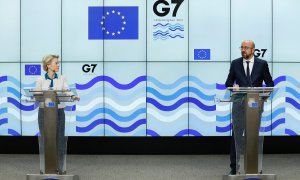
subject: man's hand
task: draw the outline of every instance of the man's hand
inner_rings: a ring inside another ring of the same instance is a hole
[[[234,84],[233,87],[233,91],[239,91],[239,85],[238,84]]]

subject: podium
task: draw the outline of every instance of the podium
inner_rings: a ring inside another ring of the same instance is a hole
[[[241,180],[248,179],[271,180],[276,180],[276,174],[263,174],[262,168],[263,150],[263,136],[260,135],[259,132],[261,121],[261,116],[264,107],[264,103],[270,95],[274,88],[272,87],[240,87],[238,88],[228,88],[228,90],[232,91],[231,97],[228,102],[233,102],[232,109],[233,131],[234,132],[236,155],[236,165],[237,175],[224,175],[222,180]]]
[[[35,90],[33,89],[28,91],[24,89],[25,93],[27,96],[26,102],[40,102],[39,115],[42,115],[44,117],[39,117],[39,127],[40,131],[39,138],[40,160],[40,174],[27,174],[26,179],[29,180],[42,180],[46,179],[69,180],[79,180],[79,176],[75,175],[66,175],[66,160],[67,140],[67,136],[65,133],[65,121],[61,122],[59,116],[63,116],[62,120],[65,120],[64,110],[63,108],[59,110],[58,107],[61,102],[73,102],[71,90]],[[41,108],[42,105],[45,108]]]

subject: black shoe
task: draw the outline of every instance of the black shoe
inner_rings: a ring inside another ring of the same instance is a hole
[[[229,173],[229,175],[236,175],[236,170],[232,169]]]
[[[57,174],[60,175],[66,175],[66,171],[57,170]]]

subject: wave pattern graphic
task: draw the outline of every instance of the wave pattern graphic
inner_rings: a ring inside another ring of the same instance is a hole
[[[76,84],[75,86],[78,91],[84,91],[84,96],[80,99],[86,98],[91,100],[79,105],[76,118],[75,119],[75,134],[98,134],[102,128],[103,135],[125,135],[139,134],[144,130],[144,135],[146,135],[146,94],[146,76],[141,75],[135,78],[130,82],[126,84],[119,82],[112,77],[108,76],[97,76],[83,84]],[[97,89],[102,89],[97,93],[85,93],[91,91],[96,88]],[[99,93],[103,95],[104,91],[106,95],[100,102]],[[99,99],[97,103],[94,99]]]
[[[104,114],[105,113],[107,117],[108,115],[112,117],[118,121],[123,122],[128,122],[142,114],[145,114],[146,112],[146,108],[144,108],[138,109],[131,114],[127,116],[122,116],[117,113],[114,111],[110,109],[106,108],[97,108],[99,109],[95,109],[90,113],[84,116],[81,116],[77,115],[76,117],[76,121],[79,122],[87,122],[94,117],[100,114]]]
[[[27,107],[20,103],[20,99],[21,95],[20,90],[20,81],[16,78],[12,76],[0,76],[0,95],[1,93],[0,102],[0,135],[9,135],[16,136],[20,135],[21,129],[20,123],[21,125],[20,118],[20,109],[23,108],[27,109],[29,107]]]
[[[105,108],[105,112],[104,116],[106,120],[105,121],[105,132],[115,136],[116,135],[125,136],[123,135],[130,136],[139,133],[141,136],[140,132],[144,131],[143,135],[146,136],[146,97],[145,99],[146,93],[146,76],[140,76],[134,79],[131,83],[135,82],[134,87],[133,85],[127,89],[123,89],[112,85],[114,84],[108,84],[105,88],[105,92],[115,93],[115,94],[126,96],[134,93],[138,94],[138,93],[142,87],[144,90],[144,92],[134,98],[127,100],[123,100],[119,99],[115,96],[105,97],[104,102]],[[110,87],[107,90],[106,87]]]
[[[149,103],[153,105],[158,109],[162,110],[163,111],[172,111],[176,109],[182,105],[182,104],[190,102],[196,105],[200,108],[206,111],[214,111],[216,110],[216,106],[215,105],[211,106],[208,106],[199,101],[198,99],[190,97],[183,98],[177,101],[175,104],[168,106],[163,105],[159,103],[159,102],[152,98],[148,97],[147,99],[147,103]]]
[[[179,23],[173,24],[167,23],[165,24],[159,23],[153,25],[153,40],[163,40],[179,38],[184,38],[184,25]]]
[[[141,82],[146,81],[146,76],[142,76],[138,77],[131,82],[132,83],[126,84],[121,84],[117,82],[117,81],[112,78],[108,76],[98,76],[94,78],[87,83],[85,84],[76,84],[76,89],[79,90],[85,90],[90,88],[96,84],[97,83],[103,81],[107,82],[114,86],[114,87],[118,89],[125,90],[130,89],[134,87]]]
[[[300,134],[300,122],[299,118],[300,112],[300,83],[298,80],[291,76],[286,75],[282,75],[277,77],[274,81],[275,85],[278,89],[273,92],[271,97],[273,102],[272,111],[271,118],[272,116],[272,125],[265,128],[269,131],[276,132],[276,135],[287,135],[294,136]],[[281,131],[279,130],[284,129]]]
[[[148,76],[147,79],[147,109],[147,136],[176,136],[176,134],[184,129],[188,129],[188,111],[187,107],[188,101],[188,91],[187,87],[188,81],[188,76],[183,76],[173,80],[168,83],[164,83],[160,81],[158,77],[152,76]],[[163,94],[159,91],[164,92]]]
[[[85,127],[81,127],[77,126],[76,128],[77,132],[86,132],[90,131],[94,128],[100,124],[103,124],[111,127],[115,130],[119,132],[129,132],[133,131],[138,127],[142,125],[146,124],[146,119],[141,119],[136,121],[131,125],[127,127],[121,127],[116,123],[108,119],[98,119],[92,122],[92,123]]]
[[[121,135],[131,135],[135,134],[151,136],[163,136],[172,134],[174,136],[208,136],[208,132],[214,135],[221,135],[225,133],[229,134],[232,129],[231,120],[230,105],[222,104],[217,104],[214,101],[216,96],[223,97],[227,97],[225,84],[215,83],[207,83],[198,77],[194,76],[183,76],[179,77],[172,82],[168,84],[161,82],[158,77],[142,75],[134,78],[128,83],[120,83],[119,80],[109,76],[100,76],[94,77],[81,84],[78,83],[74,85],[81,96],[82,101],[76,105],[72,104],[65,108],[66,114],[71,114],[76,112],[76,116],[70,122],[71,135],[105,135],[105,128],[108,134]],[[262,117],[262,124],[259,132],[266,133],[278,132],[276,135],[285,135],[296,136],[300,134],[300,122],[299,118],[300,114],[300,83],[295,77],[284,75],[274,79],[275,84],[278,89],[273,92],[270,98],[273,102],[265,105],[265,112]],[[31,128],[30,125],[36,121],[35,113],[37,113],[38,103],[27,104],[20,101],[21,96],[20,87],[30,87],[34,86],[34,82],[26,84],[21,84],[17,78],[10,76],[0,76],[0,90],[1,96],[0,101],[1,105],[0,110],[0,135],[12,135],[17,136],[21,135],[20,125],[20,111],[23,119],[30,118],[33,120],[26,119],[23,123],[28,123],[28,127],[22,126],[25,128]],[[167,30],[169,25],[163,24],[157,24],[156,29]],[[178,31],[179,26],[172,29]],[[209,129],[209,131],[203,131],[203,128]],[[192,120],[187,118],[192,115]],[[186,86],[190,83],[190,87]],[[13,111],[14,115],[10,115]]]
[[[180,31],[184,31],[184,25],[183,25],[179,23],[177,23],[173,25],[169,23],[164,24],[160,23],[158,23],[152,26],[154,27],[152,28],[157,29],[159,28],[164,29],[170,29],[174,31],[177,29],[182,30]]]

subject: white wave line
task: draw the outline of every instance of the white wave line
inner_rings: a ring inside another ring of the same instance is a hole
[[[285,97],[281,97],[277,99],[271,103],[268,104],[264,106],[264,111],[271,111],[271,106],[272,108],[273,109],[274,109],[278,106],[283,103],[285,103]],[[272,107],[271,105],[272,103]]]
[[[191,114],[195,115],[197,118],[205,122],[215,122],[216,120],[216,119],[215,115],[209,116],[203,115],[205,114],[200,113],[200,111],[194,108],[190,108],[190,112],[189,110],[190,114]]]
[[[87,104],[83,105],[76,105],[76,111],[87,111],[91,109],[97,105],[101,103],[103,103],[103,99],[102,97],[98,97],[94,99]]]
[[[29,115],[23,115],[22,117],[22,121],[25,122],[33,122],[38,120],[38,113],[36,110],[36,112]]]
[[[231,107],[230,108],[230,103],[225,104],[227,105],[221,105],[223,106],[217,105],[216,106],[216,111],[220,112],[221,111],[225,111],[223,112],[230,111]]]
[[[71,123],[76,122],[76,116],[74,115],[69,115],[67,116],[66,117],[66,123]]]
[[[113,99],[109,98],[105,98],[105,100],[104,100],[106,105],[109,105],[115,109],[116,109],[119,111],[131,111],[137,107],[142,104],[145,104],[146,107],[146,98],[144,97],[140,97],[133,102],[127,105],[121,105],[114,101]],[[89,103],[85,105],[77,105],[75,110],[83,112],[84,111],[88,111],[94,107],[95,107],[100,104],[103,103],[103,99],[102,97],[98,97]]]
[[[0,98],[0,104],[7,103],[7,97],[3,97],[5,98]]]
[[[151,108],[149,108],[147,112],[147,113],[151,115],[155,118],[162,122],[170,123],[175,121],[179,119],[181,116],[189,114],[188,113],[188,108],[183,108],[176,112],[175,114],[171,115],[163,115],[156,111]],[[216,120],[215,116],[208,116],[202,113],[196,109],[194,108],[190,108],[189,112],[194,115],[199,119],[206,122],[215,122]]]
[[[289,114],[297,120],[300,121],[298,117],[300,116],[300,112],[298,112],[295,110],[290,108],[286,108],[286,113]]]
[[[20,111],[18,110],[16,110],[12,108],[8,108],[7,110],[8,112],[6,113],[10,114],[18,119],[19,119],[20,113]],[[19,116],[14,116],[17,115]]]
[[[154,117],[158,120],[162,122],[165,122],[170,123],[174,121],[178,120],[178,118],[186,114],[187,116],[188,112],[188,108],[183,108],[176,112],[175,114],[171,115],[162,115],[157,111],[151,108],[148,108],[147,113],[148,114],[152,115]]]
[[[130,104],[126,105],[120,105],[111,99],[109,98],[105,98],[105,104],[108,104],[115,109],[117,109],[119,111],[124,111],[122,112],[131,111],[138,107],[139,105],[144,104],[146,108],[146,97],[140,97]]]

